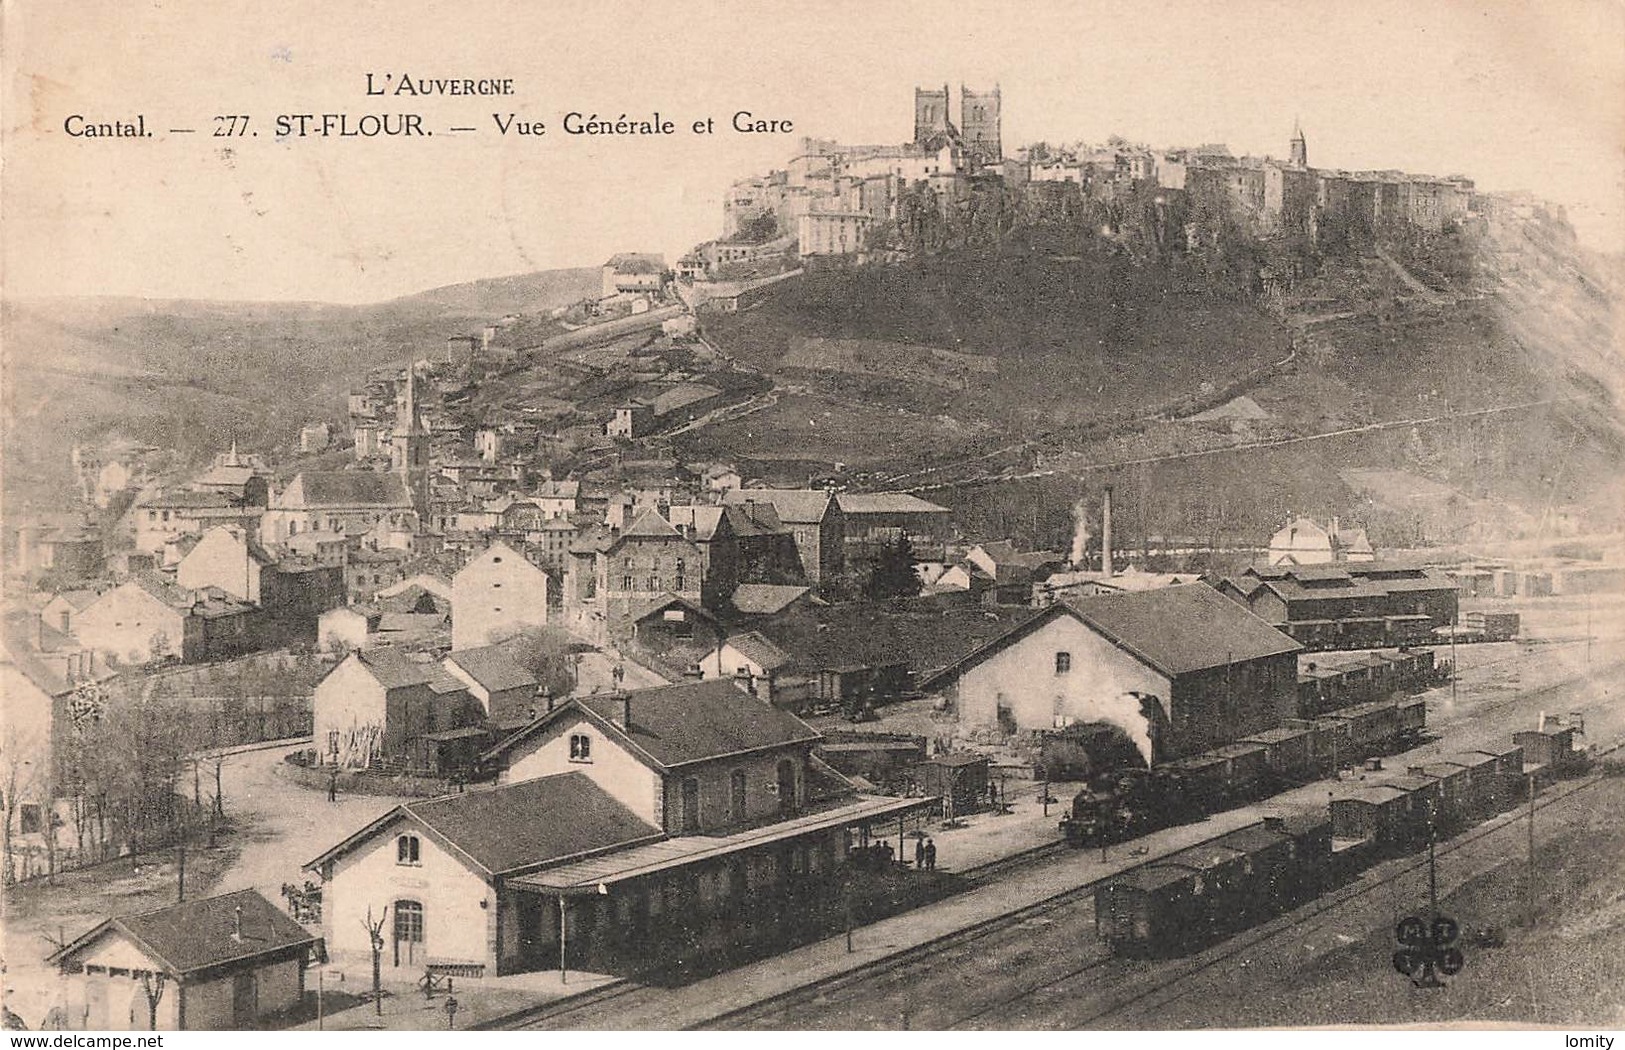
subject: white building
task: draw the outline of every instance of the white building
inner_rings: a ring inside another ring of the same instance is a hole
[[[472,649],[509,638],[529,626],[544,626],[547,622],[547,574],[505,543],[498,541],[468,562],[452,578],[452,628],[454,649]]]

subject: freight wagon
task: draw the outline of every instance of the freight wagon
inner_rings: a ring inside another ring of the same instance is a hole
[[[1192,951],[1277,915],[1285,908],[1308,899],[1323,886],[1330,849],[1330,824],[1323,815],[1307,814],[1290,818],[1273,817],[1115,876],[1095,891],[1097,934],[1117,953],[1135,956],[1167,956]]]
[[[1274,817],[1124,871],[1101,884],[1095,895],[1097,933],[1114,951],[1127,956],[1168,956],[1189,952],[1297,906],[1380,859],[1417,850],[1441,830],[1469,824],[1516,806],[1520,798],[1512,786],[1527,788],[1521,747],[1464,752],[1409,768],[1405,774],[1386,774],[1342,781],[1334,788],[1327,810]]]
[[[1405,697],[1356,705],[1316,721],[1288,720],[1283,726],[1213,750],[1144,769],[1128,769],[1095,778],[1076,797],[1059,827],[1068,842],[1081,846],[1115,842],[1232,807],[1242,801],[1269,795],[1291,784],[1307,782],[1371,756],[1391,753],[1415,745],[1426,722],[1425,703],[1419,698]]]

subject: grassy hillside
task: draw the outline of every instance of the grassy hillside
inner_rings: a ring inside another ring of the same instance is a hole
[[[70,444],[115,433],[178,450],[185,458],[206,455],[237,438],[245,452],[287,449],[305,420],[342,418],[344,390],[373,367],[408,356],[443,353],[448,336],[469,333],[509,312],[548,310],[597,291],[597,270],[573,269],[506,277],[443,288],[377,304],[350,307],[316,303],[251,303],[122,299],[56,299],[9,302],[0,307],[5,337],[5,479],[8,498],[47,503],[62,490]]]
[[[761,307],[708,322],[706,335],[731,354],[767,371],[781,371],[794,380],[835,383],[834,374],[806,368],[806,337],[897,343],[997,358],[996,375],[966,371],[962,391],[945,391],[936,384],[884,381],[874,390],[888,405],[1022,426],[1084,423],[1101,416],[1157,410],[1162,404],[1283,357],[1289,352],[1287,332],[1251,306],[1183,291],[1176,276],[1157,264],[1139,268],[1109,257],[961,252],[930,257],[901,265],[809,274],[782,283]],[[864,384],[841,368],[840,389],[861,392]],[[952,374],[957,367],[947,358],[939,368]]]
[[[1581,254],[1561,227],[1533,224],[1331,259],[1288,293],[1276,320],[1253,306],[1186,291],[1186,275],[1164,264],[1133,267],[1107,256],[941,255],[895,267],[811,274],[779,286],[769,300],[746,313],[709,322],[706,333],[728,351],[836,403],[898,414],[895,429],[824,423],[794,403],[801,453],[874,473],[849,475],[858,485],[932,486],[923,494],[954,508],[971,532],[1064,546],[1079,495],[1094,503],[1107,482],[1117,486],[1119,529],[1127,546],[1171,534],[1226,543],[1257,542],[1289,512],[1349,518],[1370,526],[1378,543],[1469,542],[1489,530],[1536,531],[1561,508],[1583,507],[1603,527],[1625,513],[1625,420],[1617,306],[1620,269]],[[1261,420],[1188,424],[1189,405],[1243,389],[1266,412]],[[932,382],[907,382],[907,369],[936,366]],[[773,418],[765,412],[737,426],[760,433]],[[1429,255],[1467,247],[1469,263]],[[1296,439],[1375,425],[1377,429],[1306,441]],[[979,355],[967,369],[942,350]],[[1293,342],[1298,351],[1289,365],[1274,367]],[[950,419],[957,428],[919,426]]]

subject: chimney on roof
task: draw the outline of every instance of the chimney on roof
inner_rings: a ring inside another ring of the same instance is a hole
[[[233,918],[233,931],[231,935],[232,942],[241,943],[243,939],[242,918],[242,906],[239,904],[234,907]]]
[[[1279,815],[1264,815],[1262,823],[1267,830],[1284,832],[1286,829],[1286,823],[1285,818]]]
[[[1407,767],[1407,775],[1420,777],[1427,776],[1425,769],[1421,766],[1413,765]]]
[[[613,721],[623,729],[630,729],[632,722],[632,703],[630,695],[623,691],[615,693],[611,698],[614,704],[613,711]]]
[[[1102,541],[1101,570],[1104,577],[1109,578],[1113,572],[1113,544],[1112,505],[1113,493],[1112,486],[1108,485],[1104,491],[1102,514]]]

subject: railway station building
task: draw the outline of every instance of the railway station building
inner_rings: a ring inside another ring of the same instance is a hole
[[[498,975],[560,966],[623,974],[658,966],[691,964],[742,944],[774,945],[833,927],[845,909],[843,873],[850,848],[901,835],[904,822],[941,804],[939,799],[864,796],[812,753],[820,735],[799,719],[721,680],[569,699],[501,742],[485,758],[504,769],[496,788],[403,804],[364,826],[307,864],[324,877],[324,935],[334,957],[369,958],[368,916],[382,927],[385,965],[416,972],[428,967],[465,976]]]

